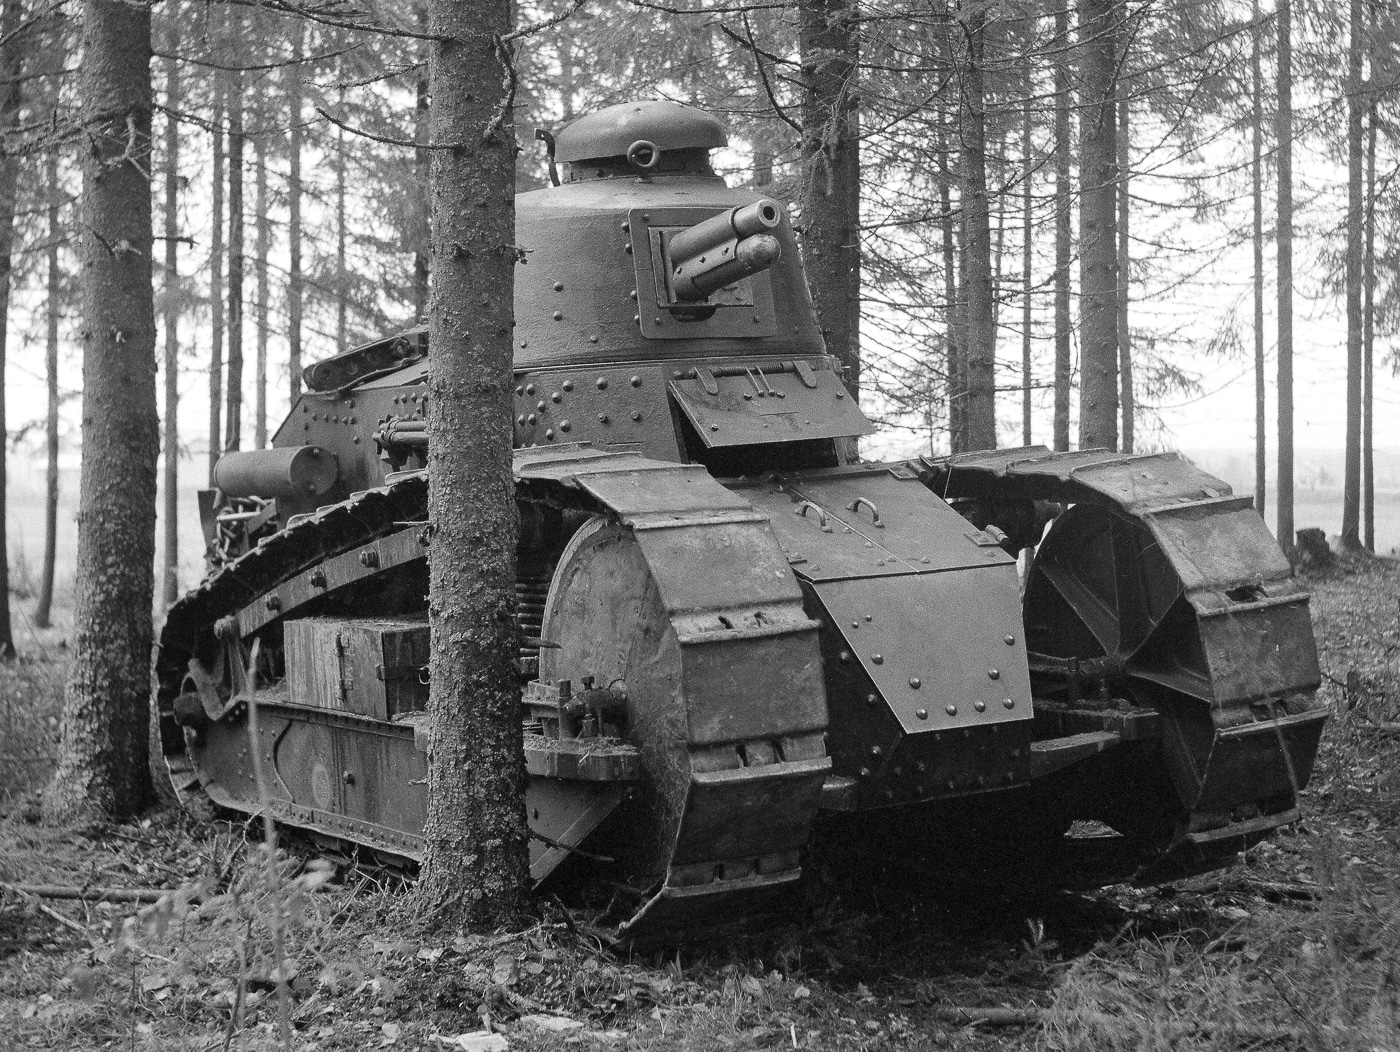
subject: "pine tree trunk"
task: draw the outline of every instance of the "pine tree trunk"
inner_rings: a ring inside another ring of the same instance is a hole
[[[290,129],[288,143],[289,165],[287,190],[288,198],[288,243],[289,259],[287,292],[289,375],[289,405],[294,407],[301,392],[302,321],[303,299],[301,206],[302,186],[301,174],[303,90],[304,20],[299,18],[294,20],[292,60],[286,71]]]
[[[56,557],[59,486],[59,332],[61,316],[62,273],[58,251],[63,237],[60,219],[59,151],[51,147],[46,160],[46,179],[49,198],[48,211],[47,283],[46,294],[46,379],[47,393],[46,448],[45,546],[35,624],[44,629],[51,626]]]
[[[211,224],[210,283],[211,345],[209,378],[208,487],[214,487],[214,468],[222,452],[223,352],[225,334],[223,288],[225,199],[225,141],[224,137],[225,99],[224,74],[216,71],[214,76],[213,149]]]
[[[1362,540],[1368,550],[1375,552],[1375,485],[1373,440],[1374,436],[1374,400],[1373,379],[1374,345],[1375,241],[1377,114],[1374,98],[1369,103],[1367,129],[1366,159],[1365,249],[1363,273],[1364,296],[1363,309],[1363,366],[1362,461],[1363,480],[1362,503]]]
[[[989,216],[986,182],[986,122],[983,65],[985,14],[978,6],[965,16],[961,103],[959,127],[961,186],[964,227],[964,264],[967,319],[965,353],[967,379],[966,394],[967,450],[995,449],[995,327]]]
[[[415,168],[416,192],[414,206],[414,267],[413,290],[415,324],[424,324],[427,320],[429,289],[430,218],[428,214],[428,203],[430,199],[430,150],[421,147],[415,150]],[[415,142],[422,144],[428,143],[429,115],[429,84],[426,74],[417,79],[415,85],[416,98],[414,132]],[[421,2],[415,5],[416,21],[421,30],[426,24],[426,8]]]
[[[245,139],[244,126],[242,73],[236,71],[231,74],[228,174],[229,193],[228,296],[228,342],[224,447],[226,451],[239,451],[241,444],[241,422],[243,391],[243,312],[244,247],[243,168]]]
[[[1079,0],[1080,108],[1080,329],[1081,370],[1079,448],[1118,448],[1118,378],[1116,200],[1116,123],[1114,84],[1117,63],[1115,27],[1120,13],[1117,0]]]
[[[1129,186],[1130,158],[1130,101],[1126,94],[1118,102],[1117,158],[1118,166],[1117,219],[1117,259],[1118,269],[1116,321],[1119,361],[1121,420],[1121,452],[1133,454],[1135,445],[1135,404],[1129,319],[1131,256],[1129,232],[1130,204]]]
[[[947,128],[940,122],[938,163],[939,169],[939,198],[941,214],[942,251],[945,292],[946,385],[950,450],[958,453],[966,448],[965,401],[962,366],[962,349],[959,298],[959,264],[956,249],[957,231],[951,196],[952,175],[947,148],[950,136]]]
[[[12,290],[12,259],[15,229],[16,196],[18,190],[20,158],[12,155],[0,158],[0,444],[0,505],[0,659],[7,660],[15,656],[9,601],[8,536],[6,508],[8,492],[7,467],[6,395],[3,381],[8,345],[8,316]],[[20,34],[24,16],[21,0],[4,0],[0,23],[0,127],[11,128],[19,124],[24,51],[29,44]]]
[[[180,294],[178,270],[179,202],[179,130],[176,116],[181,106],[180,66],[177,57],[180,52],[180,20],[178,0],[166,12],[166,99],[164,175],[164,207],[165,265],[163,279],[164,369],[164,403],[163,554],[162,599],[165,606],[173,604],[179,596],[179,530],[178,464],[179,460],[178,402],[179,398],[178,324],[180,313]]]
[[[148,746],[156,487],[159,452],[152,280],[150,8],[114,0],[85,0],[82,4],[83,53],[80,87],[84,179],[80,228],[93,234],[82,239],[83,341],[83,444],[72,668],[65,695],[58,769],[43,801],[47,819],[129,816],[151,799]]]
[[[1276,235],[1277,240],[1278,420],[1277,520],[1276,539],[1286,553],[1292,553],[1294,544],[1293,349],[1292,299],[1293,293],[1293,259],[1292,148],[1293,144],[1291,3],[1279,3],[1276,18],[1277,46],[1277,102],[1275,131],[1278,175]]]
[[[1343,549],[1360,549],[1362,392],[1363,354],[1362,287],[1364,222],[1363,214],[1364,155],[1362,80],[1362,0],[1350,0],[1347,97],[1348,142],[1348,204],[1346,228],[1347,243],[1345,265],[1347,340],[1345,458],[1342,525],[1340,542]]]
[[[1255,507],[1261,517],[1266,516],[1267,498],[1267,442],[1264,316],[1263,149],[1263,84],[1260,34],[1261,30],[1259,0],[1252,0],[1253,27],[1251,33],[1252,138],[1253,261],[1255,398]]]
[[[347,306],[348,284],[347,235],[347,175],[346,152],[343,128],[337,134],[335,207],[336,211],[337,260],[336,283],[337,320],[336,329],[337,352],[342,353],[348,349],[348,325]],[[341,100],[343,106],[343,92]]]
[[[500,96],[500,74],[492,38],[509,26],[510,0],[480,0],[469,7],[454,0],[431,0],[432,136],[435,141],[467,141],[468,148],[434,152],[432,177],[434,293],[430,310],[432,365],[428,398],[431,658],[429,775],[424,867],[418,890],[437,922],[487,930],[522,916],[529,908],[529,877],[524,800],[525,776],[517,679],[514,598],[517,527],[512,478],[512,393],[513,254],[501,249],[515,240],[513,207],[515,139],[509,108],[502,128],[487,134]],[[483,198],[500,204],[486,210],[475,206]]]
[[[1033,258],[1033,201],[1032,188],[1034,167],[1032,98],[1033,86],[1030,63],[1026,64],[1023,82],[1024,99],[1022,113],[1022,169],[1023,173],[1022,206],[1022,444],[1028,446],[1032,444],[1032,334]]]
[[[1055,113],[1054,123],[1055,213],[1054,332],[1055,359],[1054,386],[1053,449],[1061,451],[1070,449],[1070,409],[1072,378],[1071,264],[1072,244],[1071,127],[1072,83],[1069,62],[1069,17],[1066,3],[1059,3],[1055,9],[1055,57],[1054,74]]]
[[[801,99],[801,218],[806,271],[828,351],[844,365],[846,386],[855,395],[859,390],[861,367],[859,340],[860,295],[859,168],[859,112],[856,94],[859,48],[858,0],[798,0]]]
[[[255,208],[256,330],[255,397],[254,446],[259,449],[266,448],[268,440],[268,400],[269,287],[268,260],[271,238],[268,195],[266,139],[260,133],[255,139],[255,183],[256,203]]]

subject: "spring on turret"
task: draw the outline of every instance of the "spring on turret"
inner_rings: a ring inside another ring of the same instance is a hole
[[[552,576],[551,571],[530,573],[523,565],[518,571],[515,589],[517,605],[517,624],[522,640],[540,638],[545,604]],[[519,661],[522,680],[534,679],[538,674],[539,647],[522,641],[519,654]]]

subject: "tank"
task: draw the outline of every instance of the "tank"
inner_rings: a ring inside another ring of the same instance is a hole
[[[1249,500],[1175,454],[1052,453],[1038,446],[894,463],[862,462],[856,439],[874,431],[825,348],[790,219],[780,202],[725,185],[709,164],[727,131],[712,115],[670,102],[633,102],[584,116],[547,140],[554,185],[518,197],[514,468],[521,527],[516,592],[532,879],[597,881],[614,895],[604,922],[618,940],[669,938],[752,916],[791,896],[816,829],[901,831],[912,851],[922,841],[1058,851],[1074,822],[1092,822],[1115,846],[1113,879],[1149,881],[1228,864],[1240,851],[1296,818],[1325,718],[1307,596]],[[156,696],[165,758],[176,789],[239,813],[262,811],[326,844],[355,844],[395,859],[418,860],[425,809],[427,665],[427,333],[417,328],[308,366],[302,395],[266,450],[226,454],[199,505],[210,557],[207,579],[170,609],[159,640]]]

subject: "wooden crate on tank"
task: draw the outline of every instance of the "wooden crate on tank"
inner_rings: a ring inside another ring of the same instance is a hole
[[[425,619],[399,618],[309,618],[286,622],[284,632],[287,678],[291,702],[386,720],[403,713],[426,710],[428,692],[426,669],[429,655],[429,629]]]

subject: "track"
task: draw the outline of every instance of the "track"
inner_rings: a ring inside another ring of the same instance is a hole
[[[618,937],[644,939],[714,915],[742,918],[794,883],[829,762],[821,745],[825,719],[814,623],[805,618],[796,582],[753,573],[756,564],[787,568],[765,520],[700,469],[574,447],[517,454],[517,497],[525,513],[590,519],[559,560],[562,574],[603,576],[588,582],[554,584],[549,607],[540,612],[538,570],[521,584],[523,624],[543,624],[561,640],[545,654],[545,681],[588,675],[604,684],[629,676],[625,742],[588,741],[580,747],[527,733],[533,874],[541,880],[617,807],[632,833],[618,876],[634,887],[640,905],[618,918]],[[347,609],[374,609],[382,615],[413,615],[426,604],[426,478],[415,472],[299,519],[214,575],[171,609],[162,633],[157,672],[163,747],[177,792],[201,790],[218,805],[252,813],[266,806],[286,824],[413,859],[420,858],[425,766],[420,712],[387,721],[300,703],[289,697],[280,650],[286,626]],[[804,668],[812,675],[772,686],[792,699],[759,712],[739,708],[732,677],[763,679],[766,669]],[[654,635],[658,650],[649,660],[614,669],[591,642],[641,623]],[[597,599],[611,583],[645,601],[638,624],[604,624],[612,610]],[[257,701],[256,745],[267,770],[261,795],[248,751],[248,707]],[[626,574],[602,572],[613,563],[591,557],[605,548],[621,553]],[[574,605],[565,625],[548,620],[561,603]],[[655,670],[653,690],[637,676],[642,668]],[[639,791],[639,757],[652,791]],[[722,595],[704,582],[726,581]],[[522,664],[538,660],[527,648]]]

